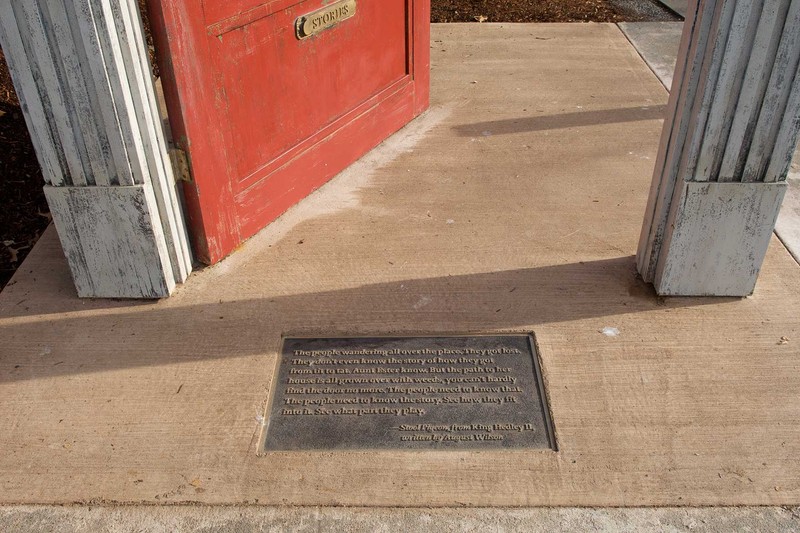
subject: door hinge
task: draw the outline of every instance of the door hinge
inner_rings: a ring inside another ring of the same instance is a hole
[[[183,181],[189,183],[193,181],[187,153],[183,149],[171,147],[168,151],[171,160],[176,182],[179,181]]]

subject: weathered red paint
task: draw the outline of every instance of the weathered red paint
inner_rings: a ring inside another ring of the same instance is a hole
[[[189,156],[194,180],[185,186],[187,213],[196,257],[204,263],[216,263],[241,243],[425,109],[429,101],[429,0],[358,0],[357,15],[314,36],[299,41],[295,35],[294,19],[331,3],[323,0],[150,0],[149,7],[174,138]]]

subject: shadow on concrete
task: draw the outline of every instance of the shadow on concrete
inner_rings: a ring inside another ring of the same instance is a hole
[[[459,125],[453,128],[460,136],[473,137],[508,134],[608,124],[663,119],[666,108],[665,104],[655,106],[643,106],[602,110],[574,112],[555,115],[549,115],[498,120]]]
[[[633,256],[523,269],[377,283],[346,289],[253,299],[178,306],[165,301],[147,304],[124,302],[84,302],[66,293],[26,316],[0,319],[0,338],[13,340],[0,357],[0,383],[148,366],[160,366],[200,360],[274,353],[279,350],[282,335],[320,336],[479,333],[507,331],[527,332],[539,325],[597,317],[610,317],[603,325],[614,326],[613,316],[740,300],[733,298],[659,298],[650,286],[636,276]],[[105,306],[93,311],[86,308],[95,305]]]

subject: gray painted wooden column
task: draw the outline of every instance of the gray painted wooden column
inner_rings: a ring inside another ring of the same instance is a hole
[[[191,272],[191,258],[179,198],[158,109],[136,0],[0,0],[0,38],[46,182],[45,194],[80,297],[166,298]]]
[[[682,38],[637,259],[639,273],[663,295],[696,295],[745,296],[752,293],[768,246],[786,188],[785,181],[800,128],[800,0],[701,0],[690,3]]]

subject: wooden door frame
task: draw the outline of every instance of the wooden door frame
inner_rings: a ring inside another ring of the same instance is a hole
[[[46,196],[79,297],[147,298],[165,298],[190,275],[192,263],[185,224],[158,107],[136,0],[18,0],[0,2],[0,40],[44,176]]]
[[[752,293],[770,241],[787,186],[786,179],[800,131],[800,2],[788,0],[769,2],[717,0],[702,0],[692,3],[683,30],[674,78],[637,256],[638,271],[661,295],[746,296]]]

